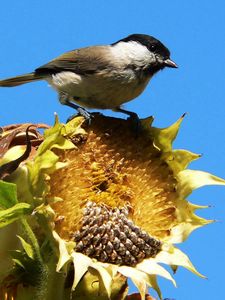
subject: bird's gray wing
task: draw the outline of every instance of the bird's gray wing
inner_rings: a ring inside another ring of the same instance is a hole
[[[62,55],[54,59],[48,63],[36,69],[35,72],[36,75],[49,75],[58,73],[64,71],[71,71],[81,75],[93,74],[106,68],[110,68],[110,60],[107,59],[108,53],[107,46],[95,46],[91,47],[83,48],[77,50],[73,50]]]

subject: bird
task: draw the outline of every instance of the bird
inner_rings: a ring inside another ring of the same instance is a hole
[[[162,70],[166,67],[173,68],[178,68],[177,64],[170,58],[170,50],[161,42],[152,36],[145,34],[132,34],[109,45],[101,45],[91,46],[70,51],[59,56],[47,63],[35,69],[33,72],[5,79],[0,81],[0,87],[13,87],[39,80],[46,80],[58,93],[60,103],[71,107],[77,110],[81,114],[85,115],[86,109],[109,109],[127,114],[131,116],[132,113],[122,108],[123,104],[137,97],[143,92],[150,80],[158,71]]]

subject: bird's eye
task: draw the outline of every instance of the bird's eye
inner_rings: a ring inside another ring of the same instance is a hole
[[[150,49],[151,51],[155,51],[156,49],[156,45],[152,44],[154,45],[150,45]]]

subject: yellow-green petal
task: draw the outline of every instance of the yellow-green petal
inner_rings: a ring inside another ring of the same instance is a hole
[[[72,260],[73,258],[74,270],[74,279],[72,287],[72,290],[75,290],[76,287],[85,273],[89,270],[87,269],[92,266],[92,260],[88,257],[87,256],[80,253],[74,252],[71,254]]]
[[[179,180],[178,183],[178,190],[181,196],[186,197],[194,190],[207,185],[225,185],[225,180],[206,172],[195,170],[193,170],[187,169],[180,172],[179,172],[177,176]]]
[[[164,245],[164,249],[166,250],[163,250],[157,255],[155,259],[157,262],[166,264],[172,266],[182,266],[197,275],[203,278],[205,278],[205,276],[198,272],[189,259],[187,255],[185,255],[182,251],[177,248],[170,245]]]
[[[185,150],[181,149],[177,150],[173,150],[172,153],[170,160],[167,160],[167,161],[174,172],[176,174],[177,174],[187,168],[188,165],[193,161],[201,157],[201,155]]]
[[[65,264],[71,260],[71,256],[68,250],[68,248],[65,241],[59,237],[59,235],[54,231],[53,230],[53,235],[54,239],[58,242],[59,250],[59,258],[57,263],[56,270],[57,272],[61,272],[60,271]]]
[[[184,115],[173,124],[166,128],[162,128],[162,129],[154,127],[151,127],[150,131],[153,136],[154,140],[154,145],[160,150],[164,150],[162,151],[166,153],[168,152],[172,153],[172,143],[176,137],[178,133],[179,129],[185,115]]]
[[[151,258],[150,259],[146,259],[144,260],[136,266],[137,269],[146,273],[150,275],[158,275],[165,278],[169,280],[176,286],[176,282],[175,281],[167,270],[165,269],[156,262],[155,259]]]
[[[105,290],[110,300],[111,293],[112,277],[102,265],[98,263],[96,263],[91,266],[88,268],[92,268],[96,270],[99,274],[99,293],[102,294],[103,294]]]
[[[145,273],[136,269],[126,266],[122,266],[119,268],[119,272],[123,275],[131,279],[136,287],[137,287],[139,291],[141,296],[141,300],[145,300],[145,295],[147,292],[147,282],[149,282],[148,275]]]

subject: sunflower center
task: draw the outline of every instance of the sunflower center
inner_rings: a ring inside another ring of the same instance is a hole
[[[161,245],[160,241],[152,237],[133,223],[133,222],[127,218],[129,213],[128,208],[111,208],[104,205],[96,205],[96,203],[89,201],[83,211],[82,225],[80,229],[74,233],[74,240],[77,242],[75,250],[103,262],[127,265],[134,265],[146,258],[153,257],[160,251]]]

